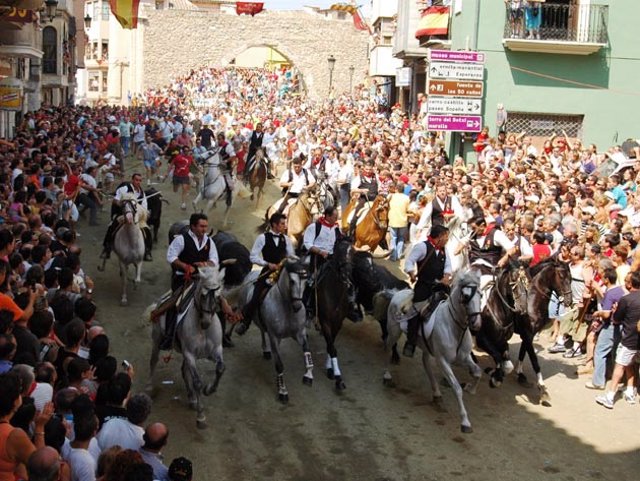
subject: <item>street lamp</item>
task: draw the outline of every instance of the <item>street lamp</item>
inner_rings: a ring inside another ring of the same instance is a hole
[[[89,30],[91,26],[92,21],[92,17],[87,13],[84,18],[84,23],[85,29]]]
[[[58,0],[46,0],[45,3],[44,13],[47,18],[48,16],[49,22],[52,22],[54,17],[56,16],[56,12],[58,4]]]
[[[332,89],[333,77],[333,73],[335,66],[336,60],[333,55],[330,55],[327,60],[328,61],[329,73],[329,95],[331,95]]]
[[[353,65],[349,67],[350,75],[350,87],[349,92],[352,93],[353,93],[353,77],[355,69],[355,68]]]

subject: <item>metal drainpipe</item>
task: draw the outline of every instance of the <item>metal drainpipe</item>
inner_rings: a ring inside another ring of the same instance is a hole
[[[479,29],[480,7],[480,0],[476,0],[475,7],[475,16],[473,32],[473,41],[472,50],[477,52],[478,46]]]

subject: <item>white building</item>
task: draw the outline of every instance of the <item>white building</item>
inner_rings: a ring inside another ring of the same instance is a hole
[[[403,61],[393,56],[393,40],[398,9],[398,0],[371,0],[371,9],[370,22],[372,33],[370,44],[369,59],[369,76],[375,81],[378,86],[385,87],[385,90],[390,94],[394,85],[395,77],[397,68],[402,67]]]

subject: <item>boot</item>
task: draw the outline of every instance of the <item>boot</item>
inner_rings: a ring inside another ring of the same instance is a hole
[[[418,333],[419,324],[420,316],[415,316],[408,321],[407,332],[407,340],[404,346],[403,351],[403,355],[407,357],[412,357],[414,356]]]
[[[110,259],[111,250],[110,246],[104,246],[103,249],[102,253],[100,254],[100,258],[103,259],[107,260]]]
[[[165,320],[166,325],[165,326],[164,336],[160,342],[159,347],[160,350],[169,350],[173,347],[175,324],[177,313],[175,307],[172,307],[167,313]]]

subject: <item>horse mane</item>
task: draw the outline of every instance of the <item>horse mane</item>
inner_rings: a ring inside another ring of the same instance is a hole
[[[539,263],[532,267],[529,267],[529,273],[532,278],[538,274],[545,268],[549,266],[554,266],[563,262],[557,258],[556,254],[545,259]]]

